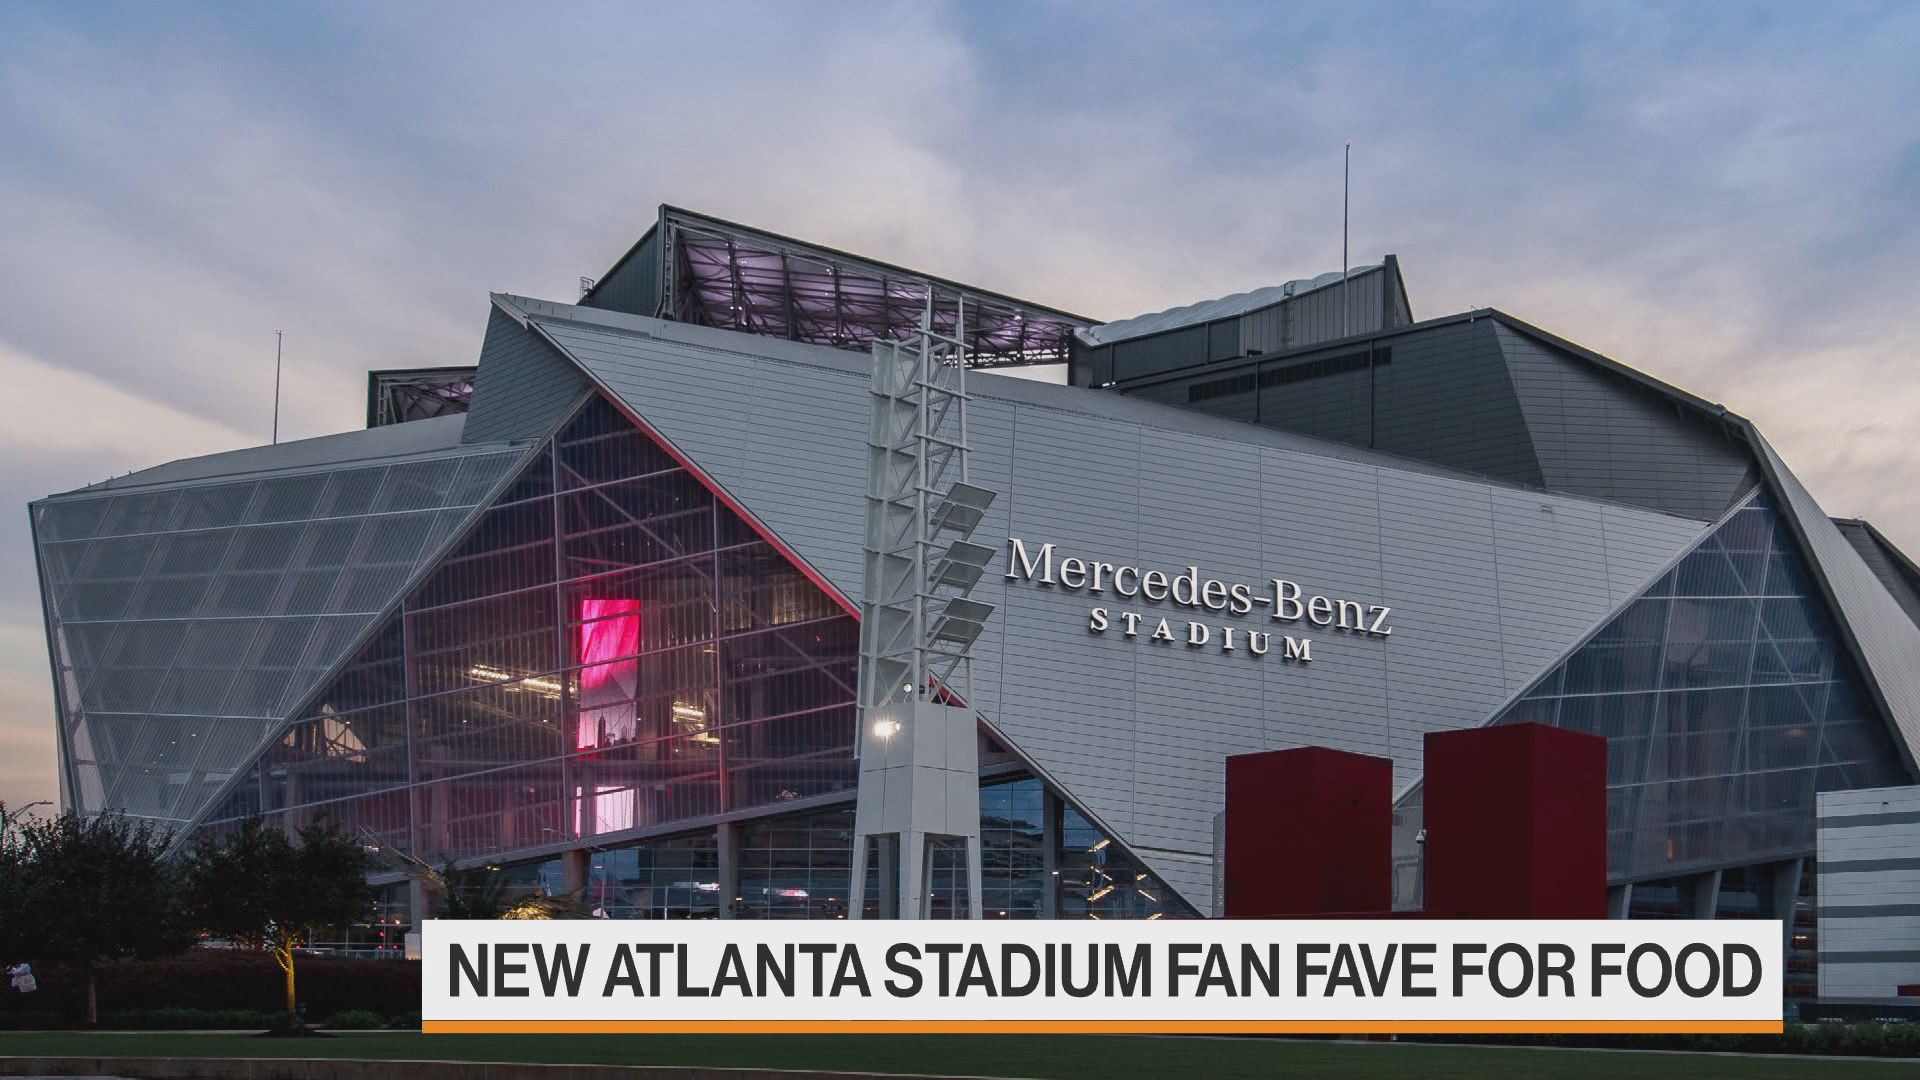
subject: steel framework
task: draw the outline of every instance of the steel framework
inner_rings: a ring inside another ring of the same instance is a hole
[[[660,316],[673,320],[843,348],[885,347],[896,338],[912,339],[929,311],[934,331],[958,348],[966,367],[1003,367],[1067,362],[1075,331],[1096,324],[1088,319],[822,247],[664,206],[656,229],[661,251]],[[959,306],[943,300],[965,296],[966,323],[959,322]]]
[[[477,368],[469,366],[395,370],[377,370],[368,372],[367,426],[371,428],[467,411]]]
[[[967,597],[996,554],[993,548],[970,541],[995,494],[967,481],[966,377],[968,298],[928,293],[919,330],[908,339],[873,346],[859,698],[861,763],[850,897],[864,897],[870,846],[880,849],[880,915],[921,918],[929,906],[934,850],[943,844],[965,844],[970,917],[982,915],[976,719],[967,701],[970,690],[970,651],[993,607]],[[851,916],[860,917],[864,900],[849,904]]]

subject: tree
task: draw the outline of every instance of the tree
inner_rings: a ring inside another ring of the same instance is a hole
[[[27,819],[21,811],[9,809],[4,802],[0,802],[0,965],[13,963],[9,958],[27,955],[25,944],[32,939],[26,931],[28,874],[26,849],[21,827]]]
[[[0,890],[4,913],[6,956],[24,956],[41,963],[61,963],[85,970],[87,983],[87,1023],[98,1024],[98,966],[103,960],[133,956],[153,956],[182,951],[193,942],[181,904],[175,868],[165,859],[172,834],[151,824],[111,813],[82,818],[69,810],[51,818],[26,818],[0,811],[0,877],[11,878]]]
[[[504,880],[496,870],[462,874],[455,871],[449,862],[434,878],[441,896],[438,917],[443,919],[478,920],[490,920],[499,918]]]
[[[317,928],[347,924],[364,915],[373,897],[364,877],[370,864],[365,849],[327,823],[312,824],[298,831],[297,843],[279,829],[266,827],[252,818],[226,839],[201,838],[187,860],[187,894],[196,924],[207,932],[271,954],[284,975],[286,1021],[290,1027],[298,1026],[295,955]]]

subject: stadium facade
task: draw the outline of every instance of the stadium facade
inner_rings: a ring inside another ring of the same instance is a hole
[[[1001,494],[977,534],[1002,544],[1003,568],[974,591],[997,609],[973,653],[988,917],[1171,917],[1210,913],[1225,757],[1309,743],[1392,758],[1396,777],[1396,902],[1417,906],[1422,736],[1436,730],[1534,720],[1607,737],[1609,904],[1622,917],[1784,917],[1793,993],[1811,992],[1817,934],[1816,794],[1909,785],[1920,779],[1920,571],[1868,524],[1828,518],[1750,421],[1493,309],[1414,321],[1397,260],[1110,324],[667,206],[652,230],[575,304],[493,295],[475,367],[373,373],[366,430],[179,461],[38,501],[31,508],[55,679],[63,802],[150,818],[189,838],[258,815],[282,826],[330,819],[414,866],[451,867],[456,888],[501,883],[571,895],[607,917],[842,917],[847,908],[870,345],[910,331],[931,287],[969,296],[971,477]],[[420,889],[395,870],[384,914],[403,926],[424,913]],[[1068,385],[994,375],[997,366],[1063,363]],[[964,911],[949,867],[935,908]]]

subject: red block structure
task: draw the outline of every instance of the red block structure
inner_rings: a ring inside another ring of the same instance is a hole
[[[1423,816],[1426,835],[1425,916],[1439,918],[1606,918],[1606,739],[1535,723],[1434,732],[1425,737]]]
[[[1389,911],[1391,904],[1391,801],[1392,767],[1390,760],[1314,746],[1233,756],[1227,759],[1224,870],[1224,914],[1229,917],[1272,917]]]

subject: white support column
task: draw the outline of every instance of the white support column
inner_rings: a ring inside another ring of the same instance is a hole
[[[1691,918],[1710,920],[1716,918],[1718,901],[1723,872],[1717,869],[1683,879],[1682,888],[1687,888]]]
[[[847,909],[847,918],[856,920],[864,917],[865,890],[870,842],[867,837],[856,835],[853,842]]]
[[[1042,866],[1045,876],[1043,880],[1042,918],[1053,919],[1058,917],[1060,893],[1060,871],[1058,858],[1061,836],[1061,820],[1060,801],[1050,790],[1042,789]]]
[[[424,921],[434,915],[429,906],[433,903],[433,897],[423,877],[416,876],[407,878],[409,912],[409,929],[416,932],[420,930]]]
[[[733,919],[738,917],[735,907],[741,894],[738,869],[738,826],[732,822],[722,822],[716,828],[717,870],[721,902],[718,915],[722,919]]]
[[[935,840],[957,840],[966,843],[970,895],[979,898],[979,801],[976,724],[973,710],[924,702],[872,710],[873,722],[862,734],[863,745],[854,835],[858,874],[864,875],[865,860],[858,855],[874,837],[881,843],[881,887],[897,890],[899,918],[922,918],[929,909],[932,862],[928,849]],[[898,876],[888,873],[887,852],[897,845]],[[883,894],[881,912],[885,918],[889,906]],[[970,901],[970,911],[982,906]],[[862,917],[850,909],[849,918]]]
[[[929,867],[928,862],[928,835],[922,832],[910,831],[901,834],[903,856],[901,860],[899,881],[900,897],[900,918],[911,920],[923,919],[926,914],[925,896],[928,890]]]
[[[984,919],[983,878],[981,840],[977,832],[966,838],[967,877],[969,904],[969,919]]]
[[[1778,919],[1783,923],[1783,949],[1790,951],[1794,933],[1794,926],[1804,869],[1805,860],[1797,858],[1763,866],[1758,872],[1766,875],[1767,884],[1766,907],[1763,913],[1764,917]]]
[[[577,891],[583,894],[589,883],[591,853],[588,849],[576,848],[561,854],[562,888],[563,893],[571,894]]]

